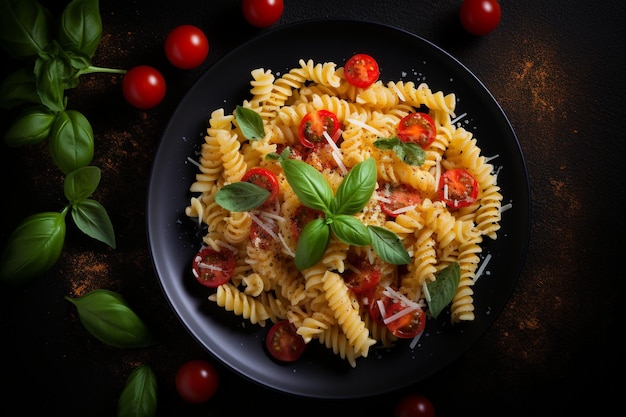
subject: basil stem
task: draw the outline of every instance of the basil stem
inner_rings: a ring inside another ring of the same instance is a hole
[[[427,286],[430,296],[430,301],[428,301],[428,313],[435,319],[441,312],[452,300],[456,293],[460,280],[460,266],[457,262],[453,262],[437,273],[435,281],[428,281]]]
[[[129,307],[121,295],[108,290],[98,289],[77,298],[66,297],[64,298],[76,306],[81,324],[95,337],[102,342],[113,347],[126,348],[134,348],[150,346],[153,342],[151,334],[143,322]]]
[[[117,417],[152,417],[156,415],[157,405],[157,379],[151,367],[145,363],[135,368],[129,376],[126,381],[118,401],[117,413]]]

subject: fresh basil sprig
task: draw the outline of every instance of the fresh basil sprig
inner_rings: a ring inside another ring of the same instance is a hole
[[[91,164],[94,153],[94,134],[90,123],[80,111],[67,109],[65,91],[76,87],[82,74],[97,72],[124,74],[125,70],[95,67],[90,64],[101,38],[102,26],[98,0],[73,0],[66,5],[58,20],[36,0],[0,0],[0,46],[12,57],[25,65],[7,76],[0,84],[0,109],[16,109],[22,107],[21,111],[5,133],[4,140],[9,147],[17,147],[41,143],[47,139],[51,158],[66,177],[66,184],[73,181],[71,174]],[[49,269],[58,258],[64,240],[66,207],[59,213],[42,213],[24,220],[11,237],[0,255],[0,280],[13,283],[25,282]],[[73,219],[81,231],[115,248],[114,232],[108,215],[102,204],[86,197],[68,196]],[[84,175],[76,173],[74,179]]]
[[[157,381],[154,372],[150,366],[146,364],[141,364],[134,369],[128,377],[118,400],[117,417],[152,417],[156,415],[157,405]]]
[[[430,295],[430,299],[428,302],[428,311],[431,316],[436,318],[441,312],[452,300],[456,293],[460,280],[460,266],[457,262],[453,262],[440,271],[436,275],[436,280],[427,283],[427,287]]]
[[[265,202],[270,194],[268,190],[258,185],[244,181],[224,185],[215,195],[215,202],[225,209],[234,212],[239,212],[251,210],[257,208]]]
[[[101,289],[96,289],[78,298],[64,297],[76,307],[81,323],[92,335],[102,342],[113,347],[127,348],[149,347],[153,342],[152,335],[144,323],[128,305],[121,295],[112,291]]]
[[[355,165],[348,173],[338,188],[334,197],[332,189],[322,174],[314,168],[302,161],[293,159],[284,159],[281,163],[288,182],[302,203],[306,206],[323,212],[324,216],[308,223],[301,233],[296,246],[295,263],[298,270],[303,270],[312,266],[321,259],[328,245],[331,230],[338,239],[348,244],[358,246],[372,245],[383,261],[395,264],[409,263],[410,258],[400,239],[392,232],[382,228],[366,226],[353,216],[362,210],[370,199],[376,184],[376,165],[374,159],[367,159]],[[388,231],[382,234],[379,229]]]
[[[408,165],[417,166],[423,165],[425,161],[425,152],[423,148],[417,144],[412,142],[404,142],[395,136],[394,138],[377,139],[374,143],[375,147],[382,150],[390,150],[394,151],[398,158]]]

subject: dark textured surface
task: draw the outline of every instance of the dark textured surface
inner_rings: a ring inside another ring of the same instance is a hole
[[[601,3],[553,1],[502,2],[503,18],[497,30],[482,38],[464,34],[457,21],[458,1],[288,1],[280,25],[312,18],[346,17],[390,24],[428,39],[456,57],[481,79],[502,106],[517,134],[529,168],[533,219],[528,257],[513,296],[493,327],[464,355],[437,374],[409,388],[380,397],[338,402],[299,399],[267,391],[219,367],[222,379],[218,395],[204,406],[184,405],[175,392],[173,378],[176,368],[189,358],[208,357],[171,312],[156,279],[149,256],[144,217],[149,172],[162,132],[177,104],[201,73],[238,45],[259,33],[242,19],[238,1],[123,1],[101,1],[104,36],[95,58],[95,65],[124,68],[146,63],[160,68],[168,81],[168,96],[160,106],[147,112],[129,108],[121,98],[119,78],[103,74],[87,76],[70,95],[70,108],[80,109],[92,123],[96,137],[95,164],[103,169],[103,179],[94,197],[107,208],[116,229],[118,248],[111,251],[70,227],[62,258],[48,274],[21,288],[0,287],[0,332],[2,339],[0,410],[23,413],[52,412],[73,416],[115,416],[117,400],[128,373],[140,363],[151,363],[159,382],[159,415],[236,416],[264,410],[279,415],[342,415],[346,412],[365,415],[390,415],[397,400],[410,391],[424,393],[434,401],[439,416],[600,415],[618,404],[618,386],[609,381],[623,362],[624,327],[618,316],[618,300],[624,289],[618,246],[623,226],[617,201],[626,184],[622,176],[625,67],[622,62],[625,6],[619,1]],[[1,243],[25,216],[40,211],[59,210],[64,203],[61,176],[50,161],[45,147],[12,150],[1,144],[0,155],[3,213],[0,231]],[[120,292],[153,330],[159,342],[153,348],[133,350],[110,349],[87,334],[64,296],[78,296],[98,287]],[[161,46],[170,27],[189,22],[204,28],[211,43],[209,58],[201,68],[188,71],[176,70],[166,62]],[[8,113],[3,112],[1,131],[5,131]],[[46,1],[54,9],[60,2]]]

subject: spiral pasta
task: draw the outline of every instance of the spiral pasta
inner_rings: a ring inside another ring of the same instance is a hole
[[[358,358],[366,357],[374,345],[393,346],[399,339],[386,325],[372,317],[369,311],[374,301],[355,295],[345,282],[349,273],[359,270],[359,262],[380,271],[381,282],[413,302],[423,304],[428,297],[428,284],[437,280],[438,273],[452,263],[458,263],[460,270],[459,285],[450,303],[450,320],[454,323],[474,321],[473,286],[483,238],[496,239],[500,224],[502,197],[495,172],[470,132],[453,124],[456,95],[431,90],[428,85],[401,81],[377,82],[366,88],[356,88],[346,81],[342,67],[333,62],[322,63],[302,59],[280,77],[265,68],[251,70],[250,98],[241,105],[260,114],[265,134],[260,140],[246,140],[234,112],[228,114],[223,108],[212,111],[196,164],[199,170],[189,189],[194,194],[185,210],[187,216],[196,219],[207,227],[202,242],[217,251],[227,248],[234,251],[237,262],[232,278],[208,297],[210,301],[252,323],[264,326],[269,321],[289,320],[306,343],[317,340],[354,367]],[[325,252],[316,264],[302,271],[296,269],[294,259],[299,233],[293,228],[302,205],[277,162],[266,157],[288,147],[295,149],[299,146],[299,125],[308,113],[326,109],[336,115],[341,124],[341,136],[332,152],[317,150],[304,155],[293,154],[321,171],[335,192],[348,170],[368,158],[376,159],[378,188],[385,184],[411,186],[420,196],[420,202],[391,217],[383,210],[376,192],[356,218],[365,224],[384,228],[396,234],[412,259],[407,266],[392,265],[381,260],[371,248],[353,247],[332,236]],[[232,213],[215,202],[216,193],[224,186],[241,180],[245,172],[254,167],[264,167],[277,174],[279,189],[276,205]],[[400,119],[416,111],[427,111],[437,125],[436,139],[424,149],[425,159],[421,166],[408,165],[393,153],[374,146],[377,139],[396,137]],[[469,206],[451,209],[440,199],[438,187],[443,172],[461,167],[475,176],[480,188],[476,201]],[[263,234],[252,235],[256,228],[263,228]]]

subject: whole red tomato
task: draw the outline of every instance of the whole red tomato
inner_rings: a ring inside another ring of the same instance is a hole
[[[192,69],[197,67],[203,63],[207,56],[209,51],[209,42],[204,32],[199,28],[193,25],[182,25],[175,28],[167,35],[164,46],[165,53],[168,60],[175,66],[182,69]]]
[[[166,91],[166,83],[164,78],[158,70],[150,66],[143,65],[134,67],[127,71],[122,80],[122,89],[123,95],[129,104],[137,108],[142,109],[149,109],[159,104],[164,98]]]
[[[265,28],[270,26],[277,22],[282,15],[284,8],[284,0],[242,0],[242,11],[245,18],[251,25],[260,28]]]
[[[459,11],[459,15],[462,26],[470,33],[476,35],[484,35],[493,31],[499,24],[501,17],[501,8],[497,0],[463,0]]]
[[[187,362],[182,365],[177,372],[175,379],[175,383],[177,391],[182,398],[187,402],[192,403],[202,403],[208,401],[216,393],[219,383],[219,376],[215,367],[210,363],[204,360],[196,359]]]
[[[394,417],[435,417],[435,411],[432,402],[425,396],[417,394],[413,394],[405,397],[399,401],[394,411]]]

